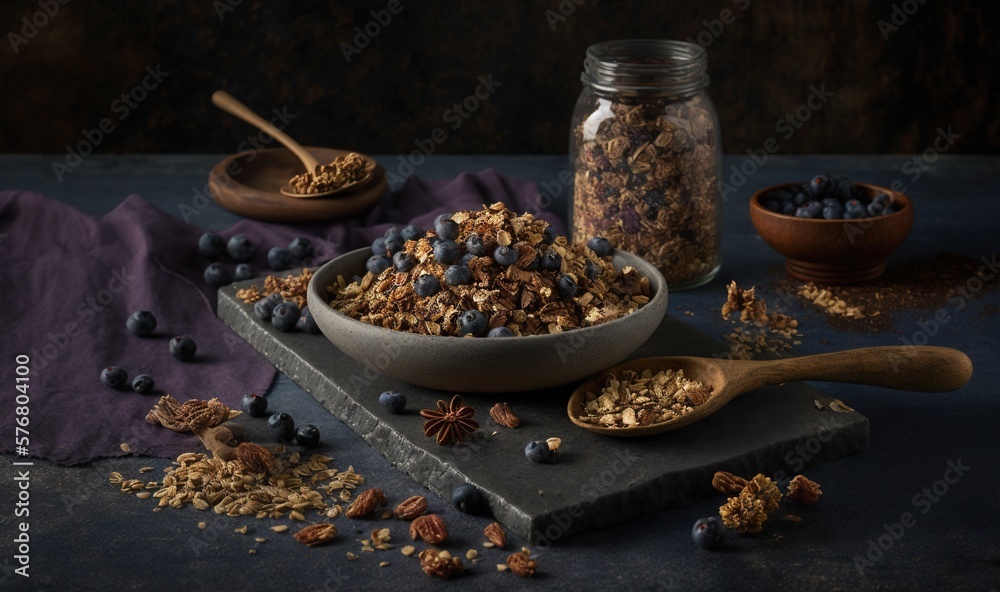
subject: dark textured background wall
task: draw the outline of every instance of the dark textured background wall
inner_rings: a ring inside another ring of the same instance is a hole
[[[106,118],[111,122],[96,152],[233,152],[251,129],[221,113],[208,102],[212,90],[225,88],[262,114],[281,108],[294,116],[287,129],[302,142],[379,153],[407,152],[444,122],[452,105],[475,91],[479,75],[491,75],[501,86],[434,150],[440,153],[565,153],[570,116],[578,89],[585,47],[597,41],[626,37],[691,38],[708,45],[713,96],[719,110],[726,152],[743,152],[776,135],[783,153],[919,152],[932,145],[940,127],[960,135],[952,152],[1000,152],[1000,10],[996,1],[896,0],[892,1],[694,0],[643,3],[637,0],[541,0],[506,2],[397,0],[402,8],[385,26],[369,23],[391,0],[336,2],[266,2],[247,0],[116,2],[0,1],[0,30],[7,38],[0,50],[0,152],[63,152]],[[805,102],[813,85],[835,94],[787,141],[775,132],[775,122]],[[136,90],[151,66],[168,75],[147,92]],[[344,49],[366,25],[375,34],[362,49],[362,38],[346,62]],[[114,103],[130,91],[132,104],[124,120],[126,102]]]

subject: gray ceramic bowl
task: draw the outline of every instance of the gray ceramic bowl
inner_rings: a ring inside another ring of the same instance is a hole
[[[334,259],[317,270],[308,287],[308,301],[315,304],[310,307],[313,316],[324,335],[345,354],[361,363],[370,364],[383,373],[416,385],[449,391],[482,392],[507,392],[533,390],[571,383],[616,365],[641,346],[659,326],[666,311],[668,293],[665,280],[655,267],[635,255],[616,250],[613,261],[617,268],[631,265],[649,279],[653,298],[635,313],[614,321],[559,334],[492,339],[431,336],[392,330],[363,323],[340,313],[327,305],[330,299],[325,287],[335,283],[339,274],[347,278],[362,274],[371,249],[363,248]]]

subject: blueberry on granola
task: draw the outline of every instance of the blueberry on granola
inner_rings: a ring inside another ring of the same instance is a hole
[[[552,244],[556,238],[555,229],[550,225],[543,229],[542,242],[546,244]]]
[[[193,358],[197,350],[197,346],[194,340],[188,336],[175,336],[169,343],[169,352],[176,358],[183,361]]]
[[[436,228],[438,224],[446,220],[451,218],[453,214],[451,213],[444,213],[437,216],[434,221],[434,227]]]
[[[266,414],[268,404],[266,398],[258,394],[247,394],[243,396],[241,403],[241,410],[249,416],[257,418],[266,416]]]
[[[234,281],[242,281],[254,278],[255,276],[255,271],[252,265],[248,263],[241,263],[236,266],[234,273]]]
[[[392,254],[395,254],[402,251],[405,243],[401,236],[397,235],[392,235],[394,236],[386,237],[384,243],[387,251]]]
[[[155,387],[155,382],[153,378],[146,374],[140,374],[133,379],[132,384],[132,388],[136,393],[143,394],[150,392]]]
[[[118,366],[111,366],[102,370],[100,377],[102,383],[110,388],[118,389],[125,385],[127,381],[127,374],[125,370]]]
[[[605,257],[611,254],[612,246],[608,239],[601,237],[594,237],[589,239],[586,246],[599,257]]]
[[[271,320],[272,325],[278,330],[284,332],[289,332],[293,331],[301,315],[301,311],[296,303],[291,301],[287,301],[279,304],[273,309]]]
[[[276,292],[257,301],[254,305],[254,312],[258,319],[262,321],[270,321],[274,308],[283,301],[282,296]]]
[[[136,336],[144,337],[152,334],[156,327],[156,320],[153,314],[148,311],[137,311],[130,316],[126,322],[127,329]]]
[[[474,309],[470,309],[460,314],[457,319],[460,336],[469,335],[477,336],[482,335],[486,329],[488,321],[485,315],[481,312]]]
[[[385,237],[378,237],[371,243],[371,250],[372,254],[376,256],[383,255],[387,255],[386,241]]]
[[[203,275],[204,281],[209,285],[216,288],[224,286],[232,282],[232,277],[228,269],[220,263],[212,263],[204,270]]]
[[[393,255],[392,262],[395,269],[399,272],[408,272],[413,269],[416,263],[415,257],[411,254],[405,251],[399,251]]]
[[[454,286],[470,284],[472,281],[472,274],[467,266],[455,264],[457,265],[452,265],[443,273],[444,282],[449,285]]]
[[[308,424],[298,428],[295,435],[296,443],[300,446],[307,448],[315,448],[320,443],[320,434],[319,429],[314,425]]]
[[[436,277],[430,274],[424,274],[417,278],[413,283],[414,292],[419,296],[424,297],[429,297],[435,295],[440,291],[441,287],[440,283]]]
[[[381,255],[373,255],[366,261],[366,269],[373,274],[378,275],[391,266],[392,264],[388,256],[383,254]]]
[[[507,267],[516,263],[519,258],[519,254],[517,250],[510,246],[501,245],[496,248],[493,253],[493,257],[496,262],[502,266]]]
[[[571,299],[576,296],[578,288],[577,282],[573,276],[569,274],[565,274],[558,280],[558,290],[561,296],[565,299]]]
[[[562,258],[559,253],[549,250],[541,258],[539,265],[540,269],[551,271],[557,271],[561,270]]]
[[[387,390],[380,394],[379,399],[379,404],[388,412],[394,414],[398,414],[402,412],[406,405],[406,397],[396,390]]]
[[[250,238],[243,234],[237,234],[230,238],[227,244],[227,251],[232,259],[238,262],[250,261],[257,253],[258,247]]]
[[[443,239],[435,243],[433,248],[433,252],[435,260],[442,264],[448,265],[458,262],[461,256],[461,251],[459,247],[453,240],[447,239]]]
[[[476,234],[474,233],[469,235],[466,241],[466,252],[475,256],[485,256],[487,253],[487,249],[482,239]]]
[[[463,255],[459,262],[459,264],[464,266],[468,266],[469,264],[476,256],[471,253],[467,253]]]
[[[282,412],[273,414],[268,418],[267,423],[269,430],[277,442],[290,442],[293,438],[295,434],[294,419],[287,413]]]
[[[588,260],[585,266],[585,275],[589,281],[593,281],[599,276],[601,272],[601,268],[596,262],[592,260]]]
[[[288,250],[295,258],[304,259],[314,256],[314,248],[309,238],[303,237],[296,237],[289,243]]]
[[[450,240],[455,240],[458,236],[459,228],[457,223],[453,220],[449,218],[441,221],[435,225],[435,232],[441,239]]]
[[[422,230],[418,227],[414,225],[409,225],[404,227],[400,233],[400,235],[405,241],[416,240],[420,238],[424,234]]]
[[[204,256],[214,258],[223,254],[226,249],[225,243],[221,236],[213,232],[207,232],[200,236],[198,243],[199,252]]]
[[[487,335],[488,338],[493,338],[514,337],[513,333],[510,329],[505,326],[499,326],[501,327],[496,327],[490,330]]]

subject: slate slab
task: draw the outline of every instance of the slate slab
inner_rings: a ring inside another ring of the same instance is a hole
[[[454,485],[471,482],[487,494],[493,515],[510,530],[537,545],[546,546],[570,534],[631,519],[717,493],[710,486],[712,473],[722,469],[748,476],[762,471],[782,479],[804,468],[864,450],[868,442],[868,420],[858,412],[840,413],[817,409],[813,399],[827,397],[807,384],[791,383],[746,394],[702,422],[677,431],[641,438],[620,439],[594,434],[571,425],[564,408],[574,385],[540,391],[504,395],[463,393],[466,403],[475,407],[481,428],[470,442],[442,447],[423,435],[420,409],[433,407],[438,399],[448,399],[454,394],[412,386],[379,373],[376,368],[387,360],[372,360],[363,365],[347,357],[320,335],[278,332],[253,316],[252,307],[235,298],[235,290],[250,285],[253,280],[220,290],[217,316],[403,472],[447,499]],[[726,350],[724,345],[668,316],[650,339],[632,357],[663,355],[709,356]],[[563,440],[556,465],[536,465],[526,460],[522,451],[527,441],[557,436]],[[487,411],[497,401],[507,401],[522,421],[514,431],[495,425]],[[390,415],[377,404],[379,393],[392,388],[407,394],[407,413]]]

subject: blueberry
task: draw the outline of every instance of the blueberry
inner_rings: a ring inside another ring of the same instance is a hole
[[[764,207],[769,210],[776,212],[780,212],[782,208],[782,204],[778,200],[772,199],[766,199],[763,203]]]
[[[876,217],[881,216],[885,213],[885,209],[880,203],[876,202],[870,202],[866,207],[867,214],[871,217]]]
[[[466,267],[462,265],[452,265],[448,268],[447,268],[443,275],[444,282],[449,285],[454,286],[470,284],[472,281],[471,271]]]
[[[787,201],[783,203],[781,214],[782,213],[789,216],[794,215],[797,208],[792,201]]]
[[[188,336],[175,336],[169,343],[169,351],[174,357],[180,360],[188,360],[194,357],[197,350],[197,346],[194,340]]]
[[[800,218],[812,218],[813,216],[811,209],[803,206],[796,209],[795,213],[795,217]]]
[[[553,227],[550,225],[544,229],[542,238],[542,242],[548,244],[552,244],[556,237]]]
[[[448,240],[455,240],[458,236],[459,228],[457,223],[453,220],[449,219],[445,219],[435,225],[435,232],[441,239]]]
[[[814,196],[821,197],[827,195],[834,186],[833,180],[828,175],[818,175],[811,180],[809,185],[812,193]]]
[[[404,246],[404,242],[401,236],[395,235],[385,239],[385,244],[386,250],[390,253],[395,254],[402,251]]]
[[[558,290],[561,296],[565,299],[570,299],[576,296],[578,288],[576,280],[570,274],[565,274],[558,280]]]
[[[475,254],[467,253],[460,259],[459,264],[467,267],[472,260],[476,258]]]
[[[437,216],[434,221],[434,227],[436,228],[438,224],[439,224],[445,220],[451,219],[453,213],[444,213]]]
[[[272,293],[272,294],[257,301],[254,305],[254,311],[256,316],[263,321],[270,321],[274,308],[284,300],[279,293]]]
[[[588,260],[585,266],[585,275],[588,279],[592,281],[596,279],[601,273],[601,268],[596,262],[592,260]]]
[[[390,267],[392,263],[388,256],[384,255],[373,255],[366,261],[366,270],[377,276]]]
[[[250,238],[243,234],[237,234],[230,238],[227,244],[227,250],[231,258],[238,262],[250,261],[257,253],[258,247]]]
[[[225,243],[221,236],[213,232],[208,232],[200,236],[198,243],[199,252],[204,256],[214,258],[223,254],[226,249]]]
[[[220,263],[212,263],[204,270],[203,275],[204,281],[211,286],[216,288],[224,286],[232,282],[232,277],[229,270]]]
[[[308,424],[298,428],[295,434],[295,439],[298,445],[307,448],[314,448],[319,445],[320,437],[319,429],[314,425]]]
[[[127,329],[136,336],[144,337],[152,334],[156,327],[156,320],[153,314],[148,311],[137,311],[130,316],[126,322]]]
[[[301,311],[296,303],[291,301],[287,301],[279,304],[274,308],[271,318],[271,322],[275,329],[284,332],[289,332],[293,331],[301,315]]]
[[[587,241],[587,247],[599,257],[609,256],[612,250],[612,245],[606,238],[598,237],[594,237]]]
[[[441,239],[433,246],[433,253],[436,261],[442,264],[447,265],[455,263],[460,259],[461,255],[460,249],[454,241],[449,239]]]
[[[466,241],[466,249],[468,253],[477,256],[485,256],[487,253],[487,249],[482,239],[475,233],[469,235]]]
[[[143,394],[152,391],[155,385],[155,381],[151,376],[144,374],[140,374],[133,379],[132,384],[133,390],[137,393]]]
[[[267,254],[267,261],[272,270],[277,271],[283,271],[292,267],[293,259],[291,252],[286,249],[278,247],[272,247]]]
[[[417,240],[424,234],[422,230],[418,227],[414,225],[409,225],[404,227],[400,233],[400,236],[406,241],[413,240]]]
[[[842,207],[838,204],[836,205],[829,205],[823,208],[822,214],[823,218],[829,220],[842,219],[844,211]]]
[[[267,416],[267,412],[268,403],[265,397],[258,394],[247,394],[242,397],[241,406],[242,411],[251,417],[259,418]]]
[[[535,255],[532,260],[523,268],[528,271],[533,271],[538,269],[540,265],[541,258],[541,254],[536,251]]]
[[[234,274],[234,281],[242,281],[254,278],[255,276],[255,271],[252,265],[248,263],[241,263],[236,266]]]
[[[511,246],[498,246],[493,253],[494,260],[499,264],[506,267],[512,265],[518,261],[519,257],[519,252]]]
[[[378,237],[371,243],[371,250],[372,254],[376,256],[383,255],[387,255],[386,240],[384,237]]]
[[[531,461],[537,463],[542,463],[554,461],[555,452],[550,450],[546,441],[540,440],[538,441],[531,441],[526,444],[524,451],[526,458]]]
[[[695,544],[704,549],[717,549],[721,547],[724,539],[724,529],[722,523],[718,518],[713,516],[697,520],[692,529],[692,538]]]
[[[478,515],[483,513],[486,508],[486,503],[480,490],[476,487],[466,482],[455,487],[452,492],[451,497],[452,504],[460,511],[467,514]]]
[[[561,268],[562,258],[556,251],[547,251],[542,257],[540,263],[540,267],[542,270],[555,271],[559,271]]]
[[[379,399],[379,404],[388,412],[394,414],[398,414],[402,412],[406,405],[406,397],[402,394],[395,390],[387,390],[380,394]]]
[[[428,274],[424,274],[417,278],[413,284],[413,288],[416,294],[422,297],[427,297],[435,295],[440,291],[441,287],[439,280],[434,275]]]
[[[287,412],[271,414],[267,421],[267,425],[274,439],[279,442],[290,442],[293,438],[295,434],[294,420]]]
[[[836,197],[838,197],[843,201],[851,200],[854,196],[854,184],[849,178],[842,176],[838,176],[833,179]]]
[[[314,248],[309,238],[303,237],[296,237],[289,243],[288,250],[295,258],[302,259],[311,258],[314,254]]]
[[[384,233],[383,236],[387,240],[391,238],[401,238],[401,233],[396,226],[389,227]]]
[[[843,207],[839,199],[827,197],[822,199],[821,202],[822,206],[826,207],[831,206],[838,206]]]
[[[487,335],[488,338],[495,338],[512,337],[514,336],[511,330],[504,326],[499,326],[501,327],[496,327],[490,330]]]
[[[416,260],[413,255],[404,251],[400,251],[393,254],[392,262],[395,269],[399,272],[409,272],[416,265]]]
[[[792,202],[796,207],[801,207],[807,200],[808,202],[809,197],[806,193],[802,192],[797,192],[794,196]]]
[[[850,199],[844,203],[846,214],[850,214],[852,218],[858,218],[867,217],[867,212],[865,206],[858,199]]]
[[[118,366],[113,366],[103,369],[100,375],[101,382],[107,386],[114,389],[119,389],[127,383],[127,372],[122,368]]]
[[[301,309],[299,318],[296,324],[296,328],[300,331],[305,333],[314,334],[320,333],[320,330],[308,306]]]
[[[457,321],[460,336],[468,335],[479,336],[483,334],[486,330],[488,321],[485,315],[481,312],[473,308],[462,313],[458,316]]]

